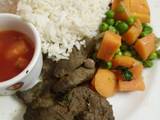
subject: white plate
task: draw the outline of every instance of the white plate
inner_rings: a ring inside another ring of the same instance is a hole
[[[160,61],[157,61],[152,69],[146,69],[144,72],[144,77],[146,86],[146,90],[143,92],[136,92],[130,93],[118,94],[115,96],[109,99],[110,102],[113,106],[114,113],[116,120],[160,120],[160,73],[159,75],[160,67]],[[0,97],[0,120],[23,120],[22,117],[25,110],[25,107],[14,97]],[[152,19],[152,25],[157,36],[160,36],[160,0],[148,0],[151,9]]]

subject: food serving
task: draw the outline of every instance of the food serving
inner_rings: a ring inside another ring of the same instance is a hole
[[[111,120],[118,119],[114,117],[114,113],[111,104],[105,99],[114,96],[117,92],[122,92],[125,94],[136,91],[143,92],[146,88],[142,73],[144,69],[152,67],[156,59],[160,58],[160,52],[158,48],[159,41],[157,37],[153,32],[153,29],[150,24],[150,11],[149,6],[146,0],[112,0],[114,1],[106,0],[61,0],[63,1],[55,0],[18,0],[15,14],[19,15],[26,22],[33,24],[38,30],[40,34],[42,45],[43,60],[44,62],[40,77],[41,81],[28,91],[18,91],[16,95],[27,107],[26,111],[24,115],[24,120],[103,120]]]
[[[145,91],[145,85],[143,79],[142,72],[144,67],[152,67],[155,59],[159,58],[159,50],[157,50],[156,45],[159,41],[153,32],[153,28],[149,25],[150,19],[150,10],[146,0],[139,1],[127,0],[117,1],[119,0],[113,0],[112,6],[110,10],[106,12],[106,16],[98,29],[104,34],[100,43],[100,47],[95,52],[95,56],[94,56],[96,60],[98,65],[98,69],[96,74],[91,83],[91,84],[95,89],[98,93],[105,97],[109,97],[113,95],[118,91],[120,92]]]

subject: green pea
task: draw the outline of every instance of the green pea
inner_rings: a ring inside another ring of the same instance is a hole
[[[152,27],[148,26],[144,26],[143,30],[144,32],[148,31],[150,33],[154,32],[153,31]]]
[[[141,33],[141,37],[143,37],[147,36],[147,35],[152,33],[153,31],[152,27],[147,24],[143,24],[142,27],[143,25],[143,32]]]
[[[157,53],[157,57],[160,58],[160,50],[157,50],[156,53]]]
[[[151,26],[147,25],[143,27],[143,30],[144,32],[147,31],[151,33],[153,32],[153,30]]]
[[[107,19],[108,18],[114,18],[115,14],[113,10],[110,10],[106,12]]]
[[[148,67],[149,68],[153,66],[153,61],[151,60],[145,60],[147,61],[143,61],[143,63],[144,67]]]
[[[127,69],[128,70],[123,71],[122,74],[124,78],[125,81],[131,81],[133,79],[133,75],[132,72]]]
[[[143,32],[139,35],[142,37],[148,36],[147,35],[151,32],[146,31],[144,32]]]
[[[122,22],[123,21],[117,20],[119,21],[115,21],[115,26],[116,28],[118,24]]]
[[[115,56],[122,56],[122,53],[120,49],[119,48],[115,54]]]
[[[109,31],[111,31],[117,33],[117,31],[115,27],[111,26],[109,26]]]
[[[108,30],[109,26],[109,25],[103,22],[100,26],[99,28],[100,32],[104,32]]]
[[[155,52],[151,53],[151,55],[149,56],[149,60],[154,60],[158,58],[158,56],[156,52]]]
[[[131,81],[133,79],[133,75],[131,71],[130,72],[129,68],[123,66],[120,66],[116,67],[116,69],[121,71],[122,75],[123,75],[124,81]]]
[[[144,28],[148,27],[152,29],[153,28],[149,25],[150,24],[144,23],[142,24],[143,28],[144,31]]]
[[[115,20],[111,18],[107,19],[106,18],[106,22],[107,24],[112,26],[113,24],[114,26]]]
[[[124,53],[125,56],[130,56],[131,58],[132,54],[130,51],[127,51],[125,52]]]
[[[127,21],[126,21],[129,26],[133,25],[135,21],[135,17],[129,17]]]
[[[112,61],[111,63],[110,61],[106,63],[106,67],[107,69],[111,69],[112,67]]]
[[[127,51],[128,50],[128,46],[126,44],[122,44],[120,48],[122,51]]]
[[[124,22],[120,22],[116,27],[120,34],[122,34],[128,30],[128,25]]]

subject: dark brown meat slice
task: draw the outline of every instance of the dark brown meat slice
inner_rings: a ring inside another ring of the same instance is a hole
[[[52,72],[54,71],[54,67],[56,63],[49,59],[45,57],[43,59],[43,66],[41,74],[41,76],[44,78],[42,79],[49,80],[53,77],[53,73]]]
[[[50,82],[46,81],[45,82],[41,82],[36,85],[36,86],[31,89],[27,91],[19,92],[17,92],[17,96],[24,102],[24,104],[28,105],[32,104],[32,108],[44,107],[46,107],[44,108],[49,107],[55,104],[54,101],[53,97],[55,96],[50,92],[50,86],[51,86]]]
[[[67,108],[59,105],[57,105],[50,107],[46,108],[42,108],[32,109],[32,107],[27,107],[27,110],[24,116],[24,120],[72,120],[71,115],[70,117],[67,113],[66,115],[67,111]]]
[[[95,61],[93,59],[89,58],[85,60],[84,63],[84,67],[90,69],[94,69],[95,67]]]
[[[36,97],[38,98],[34,100],[31,104],[32,104],[32,108],[35,108],[33,109],[41,107],[42,108],[46,108],[52,106],[56,104],[53,98],[55,97],[48,91],[47,91],[43,93],[38,97]]]
[[[83,87],[79,87],[75,88],[72,90],[71,91],[63,101],[60,101],[56,104],[47,108],[39,108],[33,109],[30,104],[30,106],[28,106],[27,110],[24,116],[24,120],[114,120],[113,114],[112,107],[106,100],[106,99],[100,96],[89,89],[88,87],[84,86]]]
[[[34,102],[35,98],[36,100],[38,96],[39,98],[39,94],[40,95],[43,88],[43,83],[41,82],[39,83],[34,87],[31,89],[27,91],[19,92],[17,92],[17,96],[26,104],[28,104],[32,103],[33,100]]]
[[[95,72],[95,68],[91,69],[83,68],[85,67],[81,67],[77,69],[71,73],[67,76],[62,77],[62,78],[55,83],[52,89],[53,91],[57,93],[59,92],[63,92],[67,90],[77,86],[78,85],[91,79],[92,79],[93,76]]]
[[[69,101],[71,101],[69,107],[71,113],[76,113],[74,117],[75,119],[80,118],[82,118],[78,120],[114,120],[112,109],[112,108],[106,100],[106,99],[100,96],[89,89],[90,88],[84,87],[79,87],[79,88],[72,90],[68,97],[68,99],[72,99]]]
[[[93,95],[91,95],[87,100],[87,110],[82,111],[78,114],[77,114],[75,118],[77,119],[75,120],[114,120],[113,114],[112,111],[112,107],[108,105],[105,105],[110,103],[105,103],[108,101],[102,99],[101,97],[96,97]]]
[[[19,92],[18,91],[16,95],[22,100],[24,104],[28,106],[28,105],[32,105],[32,108],[36,108],[40,107],[45,108],[49,107],[55,104],[55,102],[53,98],[54,98],[54,96],[50,91],[50,86],[48,85],[45,86],[44,83],[40,82],[42,83],[37,84],[36,86],[29,90],[27,91]]]
[[[94,40],[90,40],[86,41],[86,47],[81,47],[81,50],[77,50],[76,48],[73,48],[73,50],[70,56],[69,60],[61,60],[56,63],[58,64],[55,64],[54,68],[55,68],[53,73],[55,77],[59,78],[64,76],[70,73],[83,64],[84,61],[88,56],[91,52],[93,52],[95,46],[97,41],[93,39]]]
[[[34,107],[35,104],[35,108],[37,106],[43,106],[41,107],[48,106],[53,103],[52,102],[51,99],[50,101],[52,95],[48,93],[50,93],[50,86],[56,81],[58,80],[56,78],[52,76],[52,72],[54,67],[54,62],[53,62],[50,60],[45,58],[44,61],[43,67],[41,75],[42,79],[43,77],[43,82],[39,82],[36,86],[29,90],[20,92],[17,92],[17,96],[25,103],[23,104],[30,104],[32,103]],[[36,99],[36,103],[35,101]],[[34,104],[33,102],[34,100]]]

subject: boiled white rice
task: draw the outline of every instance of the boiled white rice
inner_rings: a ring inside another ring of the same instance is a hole
[[[21,16],[26,20],[34,24],[40,32],[42,41],[42,49],[43,53],[47,54],[49,58],[52,58],[53,60],[68,59],[73,47],[76,46],[80,50],[80,46],[85,44],[84,39],[87,38],[91,38],[95,36],[97,34],[99,25],[101,22],[108,7],[107,7],[111,0],[20,0],[18,4],[17,13]]]

